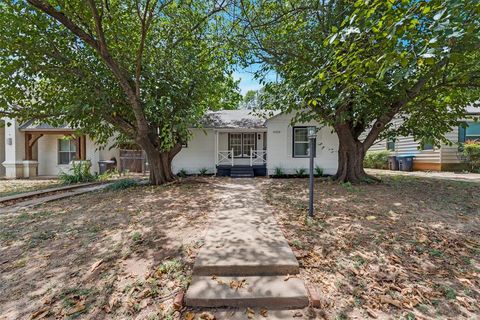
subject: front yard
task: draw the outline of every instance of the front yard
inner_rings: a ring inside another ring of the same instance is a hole
[[[306,219],[308,179],[254,179],[269,204],[275,207],[276,216],[301,265],[301,277],[319,289],[322,305],[321,311],[326,319],[363,319],[373,317],[384,319],[471,319],[480,316],[478,302],[480,298],[480,183],[439,180],[403,176],[383,176],[383,183],[359,186],[334,183],[326,179],[316,179],[316,219]],[[179,183],[161,187],[139,186],[122,190],[96,192],[41,205],[35,208],[0,216],[0,319],[80,318],[85,319],[173,319],[179,316],[173,309],[173,299],[176,293],[188,284],[195,255],[205,234],[208,215],[215,207],[215,195],[225,178],[198,178],[186,178]]]
[[[268,180],[263,183],[263,190],[268,202],[277,208],[277,217],[301,265],[301,277],[318,287],[322,300],[322,308],[326,319],[374,318],[403,319],[472,319],[480,317],[480,183],[450,181],[402,176],[382,176],[383,183],[359,186],[333,183],[325,179],[316,180],[315,195],[316,219],[305,219],[308,199],[307,180]]]
[[[141,186],[118,191],[107,191],[92,193],[42,205],[31,209],[0,217],[0,319],[80,318],[95,319],[123,319],[136,317],[154,319],[168,319],[173,312],[172,303],[174,295],[188,283],[191,265],[203,238],[207,213],[212,210],[211,196],[214,191],[207,179],[190,179],[181,183],[163,187]]]

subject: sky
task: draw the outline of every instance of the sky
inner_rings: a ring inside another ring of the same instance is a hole
[[[255,64],[245,68],[238,68],[233,74],[234,80],[240,80],[239,86],[241,95],[245,95],[247,91],[252,90],[259,90],[262,86],[258,79],[254,79],[254,72],[258,70],[260,66]],[[273,74],[267,77],[269,81],[274,81],[275,79]]]

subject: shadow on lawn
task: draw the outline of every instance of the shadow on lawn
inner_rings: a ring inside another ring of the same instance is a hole
[[[329,317],[345,317],[356,316],[362,318],[377,316],[382,318],[395,316],[445,318],[452,317],[470,319],[479,316],[480,285],[478,281],[480,244],[478,237],[480,233],[480,200],[478,196],[479,183],[444,181],[405,177],[383,177],[383,183],[350,187],[320,179],[316,181],[315,195],[316,219],[305,220],[308,195],[307,184],[283,180],[272,180],[262,185],[267,202],[277,207],[277,217],[302,266],[302,277],[320,287],[324,299],[322,308]]]
[[[78,196],[42,205],[33,209],[3,216],[0,221],[1,268],[0,283],[2,294],[0,298],[0,319],[22,318],[34,315],[55,317],[84,315],[90,318],[101,318],[105,317],[123,319],[127,315],[137,315],[143,312],[160,312],[149,310],[158,298],[177,291],[186,285],[195,253],[202,238],[206,216],[212,207],[211,199],[213,191],[208,180],[200,181],[189,179],[166,187],[148,186],[139,187],[113,192],[100,192]],[[165,264],[173,265],[175,270],[165,269]]]

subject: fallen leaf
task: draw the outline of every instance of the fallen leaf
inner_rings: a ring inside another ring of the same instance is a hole
[[[205,320],[215,320],[215,316],[212,314],[208,312],[204,312],[200,315],[200,319]]]
[[[383,303],[387,303],[397,307],[401,309],[402,308],[402,304],[399,300],[393,299],[389,296],[385,295],[381,295],[383,296],[380,296],[380,301]]]
[[[41,319],[45,317],[49,312],[49,308],[45,308],[47,307],[43,308],[42,308],[33,313],[30,317],[30,319]]]
[[[289,274],[287,274],[287,275],[284,279],[284,281],[288,281],[290,278],[294,278],[295,277]]]
[[[423,234],[419,236],[418,241],[419,243],[423,243],[427,241],[428,238],[424,235]]]
[[[79,301],[75,306],[75,307],[68,309],[64,314],[68,316],[82,311],[85,310],[86,306],[84,301]]]
[[[367,216],[366,219],[370,221],[373,220],[377,219],[376,218],[376,216],[370,215],[371,216]]]
[[[255,316],[255,311],[251,308],[247,307],[246,310],[246,314],[248,319],[253,319]]]
[[[241,288],[244,288],[248,283],[247,284],[246,279],[241,279],[243,280],[232,280],[229,285],[230,285],[230,288],[233,289],[237,290]]]
[[[367,307],[365,309],[368,314],[369,315],[374,318],[377,318],[378,316],[373,310]]]
[[[195,317],[195,313],[191,312],[186,312],[184,316],[184,319],[187,320],[193,320]]]
[[[94,272],[103,262],[103,259],[99,260],[92,265],[90,269],[90,273]]]
[[[268,315],[268,310],[266,309],[261,309],[260,311],[260,315],[264,317],[267,317]]]

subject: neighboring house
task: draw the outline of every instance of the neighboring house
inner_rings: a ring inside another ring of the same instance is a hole
[[[198,128],[191,128],[191,138],[174,159],[172,165],[174,173],[183,170],[190,174],[198,173],[202,170],[222,176],[229,175],[245,176],[273,174],[276,168],[280,168],[287,174],[292,173],[301,168],[308,168],[308,157],[309,153],[307,131],[309,126],[315,126],[319,128],[317,133],[315,165],[321,167],[325,174],[335,174],[337,167],[338,138],[330,128],[320,126],[314,122],[291,125],[293,115],[279,114],[272,117],[263,117],[253,114],[247,110],[226,110],[208,113]],[[4,176],[11,178],[31,177],[36,175],[45,176],[53,176],[70,169],[73,159],[91,160],[93,173],[99,171],[98,161],[116,158],[119,169],[123,169],[123,155],[130,154],[128,150],[106,148],[100,149],[89,136],[76,137],[74,129],[66,127],[58,128],[32,122],[20,125],[14,120],[8,120],[13,124],[0,129],[0,151],[4,149],[0,156],[5,169]]]
[[[374,151],[389,150],[394,156],[406,156],[411,155],[415,156],[413,164],[413,170],[451,171],[460,170],[465,169],[464,160],[461,152],[459,152],[459,144],[469,140],[473,140],[480,139],[480,122],[475,122],[472,117],[480,115],[480,109],[470,106],[466,108],[466,115],[464,119],[459,119],[459,123],[467,123],[468,127],[464,129],[461,125],[451,128],[453,129],[444,136],[452,143],[451,145],[443,144],[439,147],[435,147],[430,144],[421,148],[419,142],[414,140],[412,136],[403,137],[398,137],[394,140],[389,141],[385,140],[380,140],[373,145],[368,151]],[[394,126],[401,125],[402,119],[396,119],[392,121]]]

